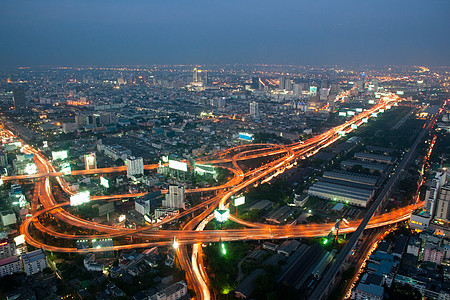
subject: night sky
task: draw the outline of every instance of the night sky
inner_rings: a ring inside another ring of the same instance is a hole
[[[174,64],[224,64],[235,63],[252,64],[347,65],[384,65],[388,64],[431,65],[450,65],[450,0],[379,0],[375,1],[353,0],[309,0],[305,1],[227,0],[223,1],[203,0],[194,1],[150,0],[89,0],[67,1],[9,0],[0,4],[0,67],[47,65],[99,65]]]

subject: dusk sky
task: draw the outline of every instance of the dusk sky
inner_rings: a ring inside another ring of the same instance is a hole
[[[254,64],[345,65],[396,64],[425,65],[450,65],[450,1],[444,0],[419,1],[415,0],[342,1],[332,0],[293,1],[231,0],[222,1],[200,0],[196,1],[90,0],[67,1],[63,0],[2,1],[0,12],[0,67],[47,65],[113,65],[136,64],[210,64],[235,63]]]

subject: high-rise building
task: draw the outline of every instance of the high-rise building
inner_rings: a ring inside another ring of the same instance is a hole
[[[439,221],[446,222],[450,222],[450,183],[448,183],[441,187],[439,196],[436,207],[435,215],[435,219]]]
[[[26,111],[27,106],[26,101],[24,88],[22,87],[18,87],[13,90],[14,109],[15,109],[16,112],[22,112]]]
[[[165,200],[162,201],[162,205],[163,207],[176,208],[180,208],[185,209],[185,187],[181,186],[170,185],[169,188],[168,192],[165,197]]]
[[[320,100],[328,100],[328,98],[330,90],[329,88],[321,88],[320,91]]]
[[[436,204],[441,186],[445,184],[447,175],[446,171],[438,171],[432,181],[430,187],[426,192],[425,197],[425,202],[424,207],[425,209],[431,217],[432,218],[434,217]]]
[[[250,116],[254,118],[258,118],[259,116],[259,104],[256,102],[254,101],[250,103]]]
[[[130,157],[126,159],[127,175],[127,177],[130,177],[136,175],[140,175],[144,174],[143,162],[143,158],[142,157],[138,157],[130,156]]]
[[[285,88],[285,84],[286,78],[284,77],[280,77],[279,80],[279,89],[283,89]]]
[[[202,83],[203,85],[207,85],[208,83],[208,74],[206,70],[202,70],[200,69],[194,68],[193,73],[193,78],[192,82],[197,83]]]
[[[281,77],[279,80],[279,89],[283,89],[288,91],[292,91],[293,87],[293,84],[291,79],[286,77]]]

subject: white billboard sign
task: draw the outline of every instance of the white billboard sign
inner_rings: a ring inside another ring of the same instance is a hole
[[[178,161],[172,160],[169,159],[169,168],[185,172],[187,172],[187,163]]]
[[[61,159],[62,160],[66,159],[68,156],[68,151],[66,150],[62,150],[64,151],[52,151],[52,159],[55,160]]]
[[[80,204],[88,203],[90,200],[90,192],[88,191],[84,191],[70,197],[70,205],[73,206],[82,205]]]
[[[241,196],[234,199],[234,206],[239,206],[245,203],[245,196]]]

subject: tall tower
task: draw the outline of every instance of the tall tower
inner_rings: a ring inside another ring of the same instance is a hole
[[[25,92],[23,87],[18,87],[13,90],[14,109],[15,109],[16,112],[21,112],[25,111],[27,107],[26,103]]]
[[[198,69],[196,68],[194,68],[193,73],[193,77],[192,82],[198,82]]]
[[[252,116],[254,118],[258,118],[259,116],[259,106],[257,102],[254,101],[250,103],[250,116]]]

